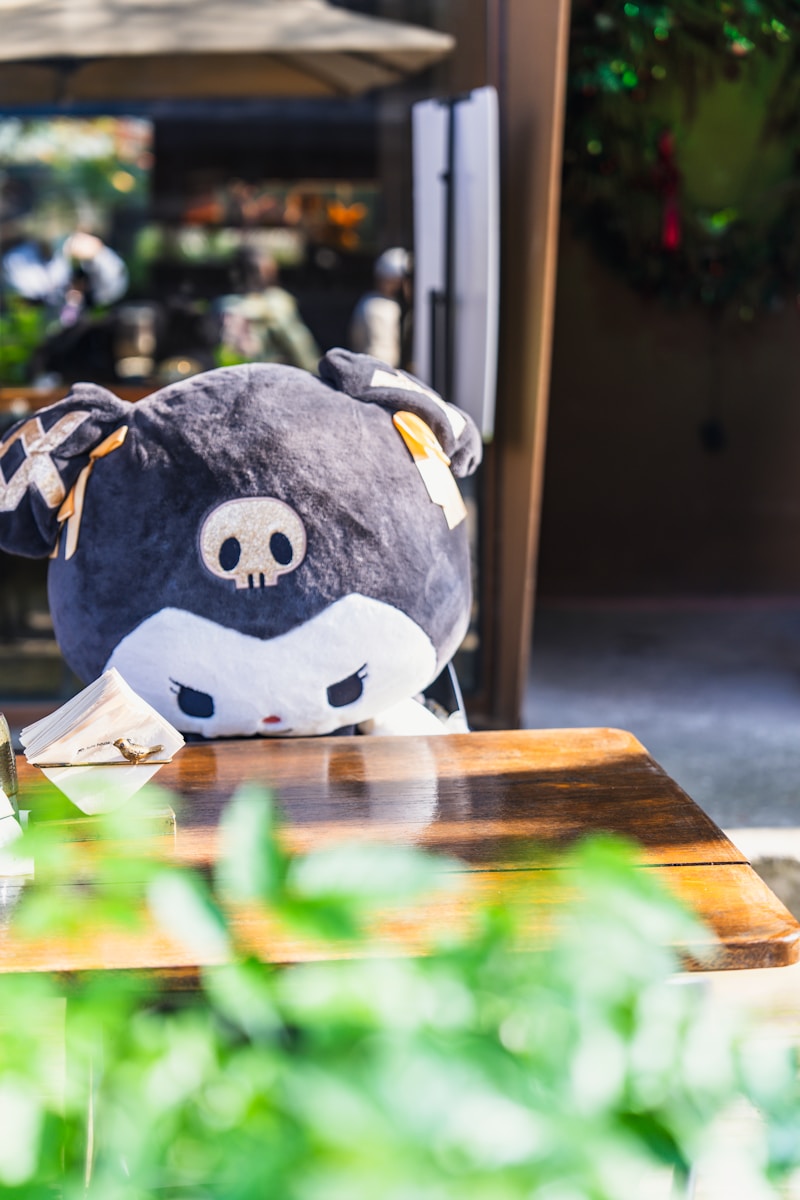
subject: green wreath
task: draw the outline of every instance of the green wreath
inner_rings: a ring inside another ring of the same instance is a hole
[[[710,312],[747,320],[797,301],[800,280],[800,0],[712,2],[677,0],[667,6],[608,0],[576,0],[573,10],[564,159],[563,208],[567,223],[638,290],[677,307],[698,304]]]

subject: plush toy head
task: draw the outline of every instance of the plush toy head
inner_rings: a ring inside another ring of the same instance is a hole
[[[132,687],[183,732],[208,736],[322,734],[368,721],[429,685],[452,656],[466,632],[470,603],[470,569],[465,510],[451,473],[466,476],[480,461],[480,438],[471,420],[412,378],[366,356],[335,349],[320,362],[320,379],[290,366],[255,364],[212,371],[172,385],[133,405],[92,384],[80,384],[64,399],[13,427],[0,444],[0,549],[33,557],[51,555],[48,588],[56,636],[67,663],[86,682],[115,666]]]

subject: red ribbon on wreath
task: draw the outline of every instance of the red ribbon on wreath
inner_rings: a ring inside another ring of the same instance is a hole
[[[657,145],[658,159],[654,174],[656,186],[663,199],[661,234],[661,244],[664,249],[671,252],[679,248],[682,238],[682,230],[679,200],[681,177],[681,173],[675,162],[675,137],[671,130],[666,129],[660,133]]]

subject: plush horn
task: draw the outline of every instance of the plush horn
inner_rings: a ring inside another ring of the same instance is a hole
[[[476,425],[467,413],[443,400],[438,394],[411,374],[391,367],[375,358],[341,349],[333,349],[320,360],[319,375],[326,383],[358,400],[379,405],[394,414],[401,411],[414,413],[430,427],[448,459],[453,474],[460,477],[468,476],[475,471],[482,458],[482,441]]]
[[[97,385],[79,383],[66,398],[21,420],[10,429],[0,442],[0,550],[29,557],[44,557],[51,553],[57,542],[62,517],[59,511],[92,457],[92,452],[126,421],[131,406]]]

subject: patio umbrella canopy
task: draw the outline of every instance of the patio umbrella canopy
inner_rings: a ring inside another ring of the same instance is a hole
[[[0,105],[6,110],[34,105],[220,98],[347,96],[390,85],[437,62],[451,52],[455,40],[449,35],[409,24],[359,14],[314,0],[0,0]]]

